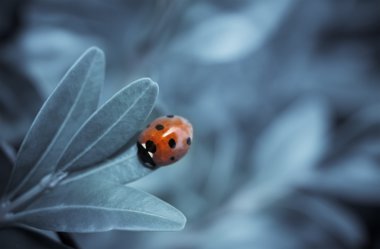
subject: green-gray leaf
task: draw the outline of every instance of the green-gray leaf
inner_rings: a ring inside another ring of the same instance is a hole
[[[168,231],[179,230],[183,228],[187,220],[182,213],[173,207],[159,199],[147,193],[128,187],[106,181],[85,181],[83,180],[58,186],[50,192],[46,193],[23,211],[15,214],[14,218],[18,221],[38,228],[56,231],[73,232],[96,232],[114,230],[112,229],[122,230],[155,231],[153,230]]]
[[[35,184],[43,177],[52,171],[67,144],[78,129],[85,121],[96,109],[98,105],[100,93],[104,79],[104,75],[105,61],[103,52],[97,48],[91,48],[86,51],[68,71],[56,88],[44,104],[37,115],[21,146],[16,160],[15,171],[12,177],[8,191],[21,193]]]
[[[270,178],[272,183],[278,183],[275,181],[282,181],[288,178],[301,177],[311,169],[320,158],[324,152],[328,144],[328,129],[329,131],[328,118],[329,114],[325,102],[317,98],[315,99],[303,99],[297,102],[288,110],[277,118],[274,122],[261,136],[258,140],[257,145],[254,149],[253,158],[254,165],[256,166],[255,177],[262,182],[267,182]]]
[[[62,182],[65,184],[68,182],[81,180],[82,179],[91,179],[95,181],[106,179],[111,182],[118,183],[123,185],[132,182],[149,174],[154,171],[148,168],[143,165],[138,158],[137,153],[137,146],[133,146],[127,150],[104,162],[97,167],[93,170],[88,170],[84,172],[78,172],[73,174],[67,179]]]
[[[133,82],[121,90],[117,93],[91,116],[76,134],[65,151],[57,167],[62,170],[75,171],[85,169],[105,159],[113,154],[124,145],[125,145],[136,132],[140,130],[142,125],[152,110],[158,94],[158,85],[149,78],[144,78]]]

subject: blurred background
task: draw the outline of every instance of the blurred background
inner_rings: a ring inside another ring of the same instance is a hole
[[[17,148],[41,105],[73,62],[90,46],[97,46],[104,50],[107,58],[107,72],[102,101],[107,99],[124,85],[140,77],[150,77],[160,85],[159,107],[164,113],[177,114],[188,118],[194,125],[194,142],[189,155],[174,166],[161,169],[132,184],[167,201],[185,213],[188,219],[187,227],[182,232],[134,232],[116,231],[92,234],[73,234],[81,248],[163,248],[167,249],[282,248],[380,248],[380,1],[338,0],[303,1],[299,0],[192,0],[168,0],[145,1],[130,0],[92,1],[2,0],[0,4],[0,138]]]

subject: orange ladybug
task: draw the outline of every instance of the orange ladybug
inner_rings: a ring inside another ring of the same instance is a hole
[[[191,123],[183,117],[171,115],[167,115],[156,119],[149,124],[146,129],[142,131],[138,138],[137,146],[138,148],[138,155],[141,161],[148,167],[152,169],[161,166],[166,166],[181,159],[188,151],[192,142],[193,130]]]

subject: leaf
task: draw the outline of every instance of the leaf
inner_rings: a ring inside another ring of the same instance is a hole
[[[0,197],[2,197],[4,193],[6,187],[11,175],[15,158],[15,155],[13,149],[9,145],[4,142],[0,144]]]
[[[380,190],[380,170],[376,161],[372,159],[362,156],[352,155],[330,168],[317,171],[309,181],[303,187],[308,190],[317,192],[343,200],[355,203],[360,203],[373,205],[380,203],[379,188]]]
[[[319,99],[305,99],[295,103],[291,108],[277,118],[274,122],[261,136],[258,140],[253,155],[253,161],[256,168],[255,175],[258,181],[267,183],[269,178],[272,183],[276,180],[282,181],[286,179],[291,179],[294,177],[303,177],[302,173],[307,173],[316,163],[324,152],[328,143],[327,134],[329,129],[328,120],[328,111],[323,101]]]
[[[142,164],[138,158],[137,153],[137,147],[133,145],[133,146],[124,152],[118,155],[113,158],[108,160],[101,164],[93,170],[88,170],[85,172],[80,172],[72,174],[68,179],[63,180],[63,184],[74,181],[85,179],[91,179],[95,181],[107,179],[107,181],[124,185],[131,182],[150,174],[150,173],[154,171],[146,167]]]
[[[342,127],[338,131],[337,137],[340,139],[336,139],[334,146],[334,151],[331,152],[331,154],[338,156],[346,151],[349,147],[353,148],[358,146],[363,146],[360,141],[363,140],[368,136],[372,138],[376,135],[371,132],[375,133],[378,131],[380,123],[380,115],[378,115],[378,111],[380,107],[377,103],[372,105],[366,106],[361,108],[349,117]],[[377,145],[377,141],[370,142],[375,144],[374,148],[378,147]],[[371,147],[370,143],[366,142],[363,145]]]
[[[280,2],[274,1],[254,2],[246,6],[245,10],[236,14],[224,14],[213,15],[210,12],[210,17],[197,24],[191,29],[175,40],[171,47],[174,52],[180,53],[206,63],[223,63],[235,61],[241,59],[260,48],[275,29],[290,8],[292,2],[288,0]]]
[[[333,202],[327,201],[319,197],[317,197],[302,195],[301,198],[290,198],[287,209],[290,210],[295,210],[300,215],[304,215],[309,218],[309,222],[313,223],[323,231],[330,234],[330,236],[346,244],[344,248],[359,248],[365,240],[365,236],[362,224],[360,222],[359,218],[353,214],[348,209]]]
[[[70,248],[55,241],[39,233],[30,230],[19,228],[13,227],[8,228],[0,229],[0,248],[5,249],[26,249],[24,248],[33,249],[68,249]]]
[[[130,140],[140,128],[152,110],[156,100],[158,92],[158,85],[149,78],[143,78],[133,82],[121,90],[117,93],[91,116],[76,134],[65,151],[57,167],[62,170],[74,171],[86,169],[92,165],[105,159],[113,154]]]
[[[37,183],[40,179],[53,170],[63,150],[75,132],[94,111],[97,107],[101,89],[104,79],[104,56],[102,51],[96,48],[89,48],[77,61],[69,70],[53,92],[43,105],[36,117],[22,144],[16,160],[15,170],[8,191],[21,193]]]
[[[14,218],[18,221],[38,228],[56,231],[73,232],[94,232],[107,231],[115,229],[122,230],[145,230],[152,231],[157,230],[168,231],[183,229],[186,219],[182,213],[173,207],[159,199],[147,193],[125,186],[105,181],[86,181],[82,180],[68,184],[57,186],[53,191],[46,193],[22,212],[15,214]]]
[[[275,201],[285,196],[298,184],[302,181],[309,179],[313,168],[320,158],[326,149],[328,142],[327,134],[329,129],[328,120],[328,111],[323,101],[319,99],[304,99],[295,103],[285,112],[278,117],[264,132],[258,139],[257,143],[253,150],[252,157],[253,164],[255,167],[254,175],[255,179],[247,183],[237,195],[233,198],[232,205],[242,207],[246,209],[258,211],[266,208]]]

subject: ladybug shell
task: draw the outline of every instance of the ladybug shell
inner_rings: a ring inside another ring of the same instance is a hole
[[[167,115],[156,119],[148,125],[146,129],[142,131],[138,138],[137,146],[140,159],[146,166],[152,168],[168,165],[181,159],[188,151],[192,141],[193,131],[192,125],[183,117],[171,115]]]

